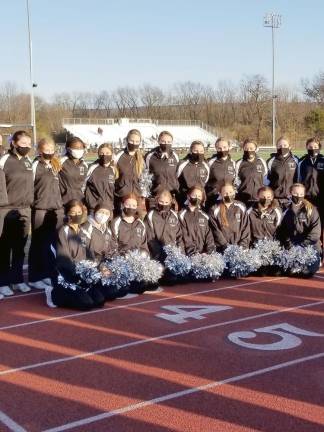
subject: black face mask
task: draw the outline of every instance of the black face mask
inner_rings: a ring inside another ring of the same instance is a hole
[[[160,144],[159,147],[160,145],[161,152],[166,153],[170,153],[171,151],[171,144]]]
[[[272,200],[264,198],[260,198],[259,201],[260,205],[264,207],[267,206],[269,206],[272,202]]]
[[[201,202],[202,201],[198,198],[194,197],[189,197],[189,201],[191,205],[192,204],[194,206],[199,206]]]
[[[245,159],[249,159],[255,156],[256,154],[256,152],[254,151],[244,151],[244,157]]]
[[[76,224],[81,224],[83,215],[70,215],[69,218],[71,223]]]
[[[103,165],[108,163],[111,162],[112,158],[112,155],[100,155],[99,157],[99,161],[100,165]]]
[[[204,159],[204,154],[196,153],[191,153],[190,156],[190,160],[193,162],[202,162]]]
[[[290,149],[288,148],[279,148],[277,151],[279,155],[283,155],[283,156],[287,155],[290,151]]]
[[[128,216],[135,216],[137,212],[137,209],[130,208],[126,207],[125,206],[123,210],[125,215]]]
[[[291,199],[294,204],[296,205],[300,204],[303,200],[304,199],[295,195],[292,195]]]
[[[127,145],[129,151],[132,152],[138,149],[139,147],[140,146],[135,144],[129,143]]]
[[[166,205],[158,204],[157,207],[159,212],[167,212],[171,209],[171,205]]]
[[[311,157],[316,157],[318,155],[319,151],[318,149],[308,149],[308,155]]]
[[[18,146],[17,148],[16,146],[16,150],[19,155],[23,157],[24,157],[29,153],[30,149],[29,147],[22,147]]]
[[[216,154],[218,159],[220,159],[224,157],[227,157],[229,153],[229,151],[217,151],[217,153]]]
[[[230,203],[234,201],[234,196],[229,196],[227,195],[223,197],[224,204],[225,203]]]
[[[44,160],[49,160],[53,159],[54,155],[54,153],[51,154],[47,153],[42,153],[42,156]]]

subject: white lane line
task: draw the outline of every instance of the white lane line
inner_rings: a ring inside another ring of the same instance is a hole
[[[324,299],[323,301],[304,304],[299,306],[281,309],[277,311],[273,311],[227,321],[186,330],[166,334],[159,336],[147,338],[113,346],[89,352],[85,352],[74,356],[68,356],[42,362],[27,365],[15,368],[7,369],[0,371],[0,376],[11,374],[22,371],[34,369],[41,367],[49,366],[70,361],[87,358],[96,355],[104,354],[115,351],[135,346],[143,345],[149,343],[161,340],[174,338],[178,336],[194,333],[215,328],[247,321],[251,320],[275,315],[300,309],[324,304]]]
[[[324,279],[324,275],[314,275],[315,278]]]
[[[10,431],[15,432],[27,432],[27,430],[22,427],[18,424],[12,419],[8,416],[2,411],[0,411],[0,422],[4,424]]]
[[[112,411],[104,412],[98,415],[86,418],[85,418],[43,431],[44,432],[61,432],[109,418],[126,413],[171,400],[177,399],[188,395],[222,386],[223,385],[241,381],[258,376],[263,375],[285,368],[321,358],[324,357],[324,352],[291,360],[273,365],[269,367],[251,371],[246,373],[228,378],[221,381],[214,381],[204,385],[195,387],[172,393],[171,393],[149,400],[126,406]]]
[[[49,318],[31,321],[0,327],[0,331],[38,324],[54,321],[62,319],[67,319],[94,314],[114,311],[115,310],[123,309],[153,303],[165,301],[169,301],[174,299],[197,295],[204,294],[217,291],[221,291],[229,289],[233,289],[241,287],[248,286],[285,279],[287,279],[286,277],[274,278],[264,280],[245,283],[235,284],[237,285],[231,285],[219,288],[215,288],[196,292],[181,294],[171,297],[166,297],[154,299],[133,303],[129,303],[119,306],[93,310],[84,312],[80,312],[63,315]]]

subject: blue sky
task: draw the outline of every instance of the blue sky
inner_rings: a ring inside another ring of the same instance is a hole
[[[324,31],[323,26],[324,0],[226,0],[158,0],[30,0],[34,58],[34,72],[39,94],[48,97],[57,92],[68,91],[89,91],[112,90],[119,86],[137,86],[147,82],[165,88],[179,81],[191,80],[215,86],[219,80],[230,80],[237,84],[244,74],[262,74],[271,80],[271,30],[263,27],[262,21],[264,13],[273,11],[282,14],[283,26],[277,33],[277,82],[292,86],[298,85],[302,77],[310,77],[324,69]],[[25,0],[0,0],[1,22],[0,30],[1,54],[0,82],[13,81],[26,90],[28,83],[28,50]]]

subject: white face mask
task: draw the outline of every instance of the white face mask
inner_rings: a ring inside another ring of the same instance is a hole
[[[106,223],[108,221],[109,217],[107,214],[101,213],[99,212],[95,214],[95,221],[99,224],[101,225]]]
[[[82,149],[70,149],[70,154],[71,154],[73,158],[77,159],[81,159],[82,158],[84,154],[84,150]]]

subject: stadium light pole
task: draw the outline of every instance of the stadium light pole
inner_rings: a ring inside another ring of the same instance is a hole
[[[274,148],[276,145],[276,100],[277,96],[275,93],[275,29],[277,29],[281,26],[282,20],[281,15],[272,13],[267,13],[264,17],[263,23],[264,27],[268,27],[271,28],[272,34],[272,144]]]
[[[37,86],[38,85],[34,83],[33,78],[33,68],[32,45],[31,28],[30,21],[30,15],[29,0],[26,0],[27,22],[28,31],[29,49],[29,61],[30,83],[30,87],[31,85],[30,94],[31,117],[31,122],[33,138],[33,145],[36,146],[36,138],[37,140],[36,131],[36,120],[35,105],[34,90]]]

